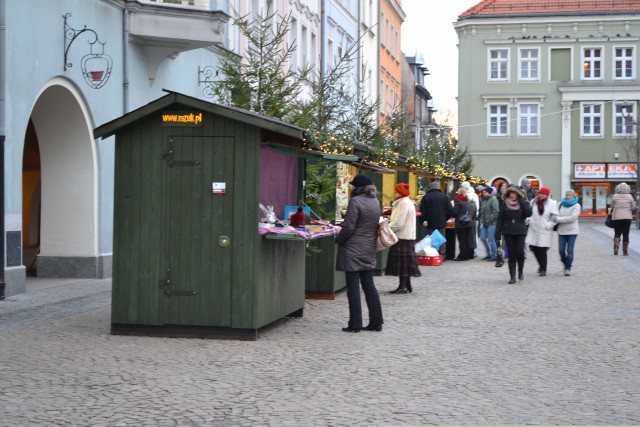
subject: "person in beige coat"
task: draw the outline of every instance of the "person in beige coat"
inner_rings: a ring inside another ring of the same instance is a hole
[[[636,202],[630,192],[630,186],[624,182],[616,186],[615,193],[612,198],[611,204],[612,214],[612,219],[614,226],[614,247],[613,249],[614,255],[618,255],[620,241],[622,235],[623,249],[623,255],[628,256],[629,237],[629,233],[634,211],[637,207]]]
[[[551,198],[551,193],[549,187],[542,187],[535,198],[531,201],[532,213],[525,242],[535,257],[539,265],[538,271],[540,276],[546,276],[547,266],[547,251],[551,247],[553,236],[554,220],[558,213],[558,203]]]
[[[420,277],[421,273],[418,266],[415,250],[416,228],[416,211],[414,203],[410,198],[410,191],[408,183],[398,183],[395,189],[395,200],[392,204],[392,212],[389,224],[390,228],[394,231],[399,241],[389,249],[387,264],[385,270],[385,275],[394,276],[399,276],[399,285],[397,289],[390,292],[394,294],[404,294],[413,292],[410,277]]]

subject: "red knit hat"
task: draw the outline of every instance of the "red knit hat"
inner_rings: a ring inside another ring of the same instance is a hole
[[[541,187],[539,191],[539,193],[544,194],[548,196],[550,196],[551,192],[549,188],[547,187]]]
[[[398,193],[405,197],[410,195],[409,187],[409,184],[405,183],[398,183],[395,188]]]

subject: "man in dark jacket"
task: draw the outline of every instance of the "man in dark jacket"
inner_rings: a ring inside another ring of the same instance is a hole
[[[371,179],[361,174],[356,176],[350,184],[354,187],[340,231],[336,237],[338,248],[336,262],[336,271],[345,271],[349,312],[349,321],[347,327],[341,328],[345,332],[360,332],[361,330],[382,331],[383,318],[379,296],[374,284],[373,271],[376,265],[376,245],[378,234],[378,226],[381,210],[376,188]],[[360,284],[364,293],[369,312],[369,325],[363,328],[362,313],[360,294]]]
[[[455,212],[451,203],[448,197],[440,191],[439,182],[432,182],[427,192],[423,197],[421,201],[420,208],[421,216],[422,220],[426,222],[427,232],[430,235],[434,230],[438,230],[444,238],[445,234],[446,221],[455,216]],[[439,254],[446,255],[446,242],[439,247]]]

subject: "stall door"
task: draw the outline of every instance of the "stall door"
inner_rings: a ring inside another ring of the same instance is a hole
[[[232,138],[210,137],[170,137],[163,155],[167,170],[166,179],[165,234],[163,252],[166,265],[165,277],[161,281],[160,290],[163,294],[160,317],[164,319],[164,324],[179,325],[230,326],[230,302],[232,273],[231,269],[233,204],[231,199],[234,156]],[[213,183],[219,183],[217,193],[212,192]]]

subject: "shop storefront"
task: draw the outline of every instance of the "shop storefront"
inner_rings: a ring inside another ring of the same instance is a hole
[[[636,190],[636,165],[633,163],[574,163],[572,180],[573,188],[579,198],[582,209],[581,217],[602,217],[606,216],[610,205],[611,197],[614,193],[616,185],[622,182],[629,184],[632,190],[633,195]]]

